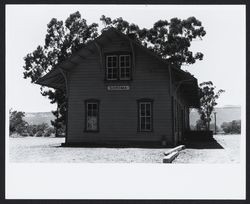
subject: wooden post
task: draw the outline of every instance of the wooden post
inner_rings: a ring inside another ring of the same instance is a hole
[[[216,127],[216,112],[214,112],[214,116],[215,124],[214,123],[215,127],[214,126],[215,130],[214,134],[216,135],[216,130],[217,132]]]
[[[65,143],[67,143],[68,129],[68,84],[67,77],[66,73],[61,69],[63,68],[59,68],[59,70],[63,76],[65,81],[65,98],[66,102],[65,100],[66,105],[65,103],[66,107],[66,116],[65,114],[66,119],[66,123],[65,138]]]

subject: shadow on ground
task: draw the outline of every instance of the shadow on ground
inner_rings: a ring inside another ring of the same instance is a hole
[[[185,144],[186,148],[201,149],[224,149],[223,146],[221,146],[215,139],[211,139],[207,141],[199,141],[195,140],[187,141]]]

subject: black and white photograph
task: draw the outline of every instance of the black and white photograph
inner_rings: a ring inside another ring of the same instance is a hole
[[[246,101],[246,20],[245,5],[83,5],[43,5],[7,4],[5,8],[6,14],[6,136],[6,198],[15,199],[96,199],[102,198],[117,199],[245,199],[246,133]]]

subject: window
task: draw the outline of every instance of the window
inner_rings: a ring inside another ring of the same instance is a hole
[[[85,127],[86,131],[98,131],[99,127],[99,102],[96,100],[89,100],[87,101],[86,102],[86,125]]]
[[[107,55],[106,58],[106,79],[109,80],[130,80],[131,78],[131,56],[127,54],[125,56],[125,54],[123,55]]]
[[[107,80],[116,80],[118,79],[118,75],[117,56],[115,55],[111,55],[113,56],[107,56],[106,61],[106,66],[107,74],[106,72],[107,78]]]
[[[152,131],[152,101],[139,101],[139,131],[143,132],[144,131]]]
[[[119,69],[120,73],[120,80],[129,80],[130,78],[130,55],[120,55],[119,58],[119,65],[120,71]]]

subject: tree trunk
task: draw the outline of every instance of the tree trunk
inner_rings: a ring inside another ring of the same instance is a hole
[[[207,127],[207,131],[211,130],[210,129],[210,122],[208,120]]]

